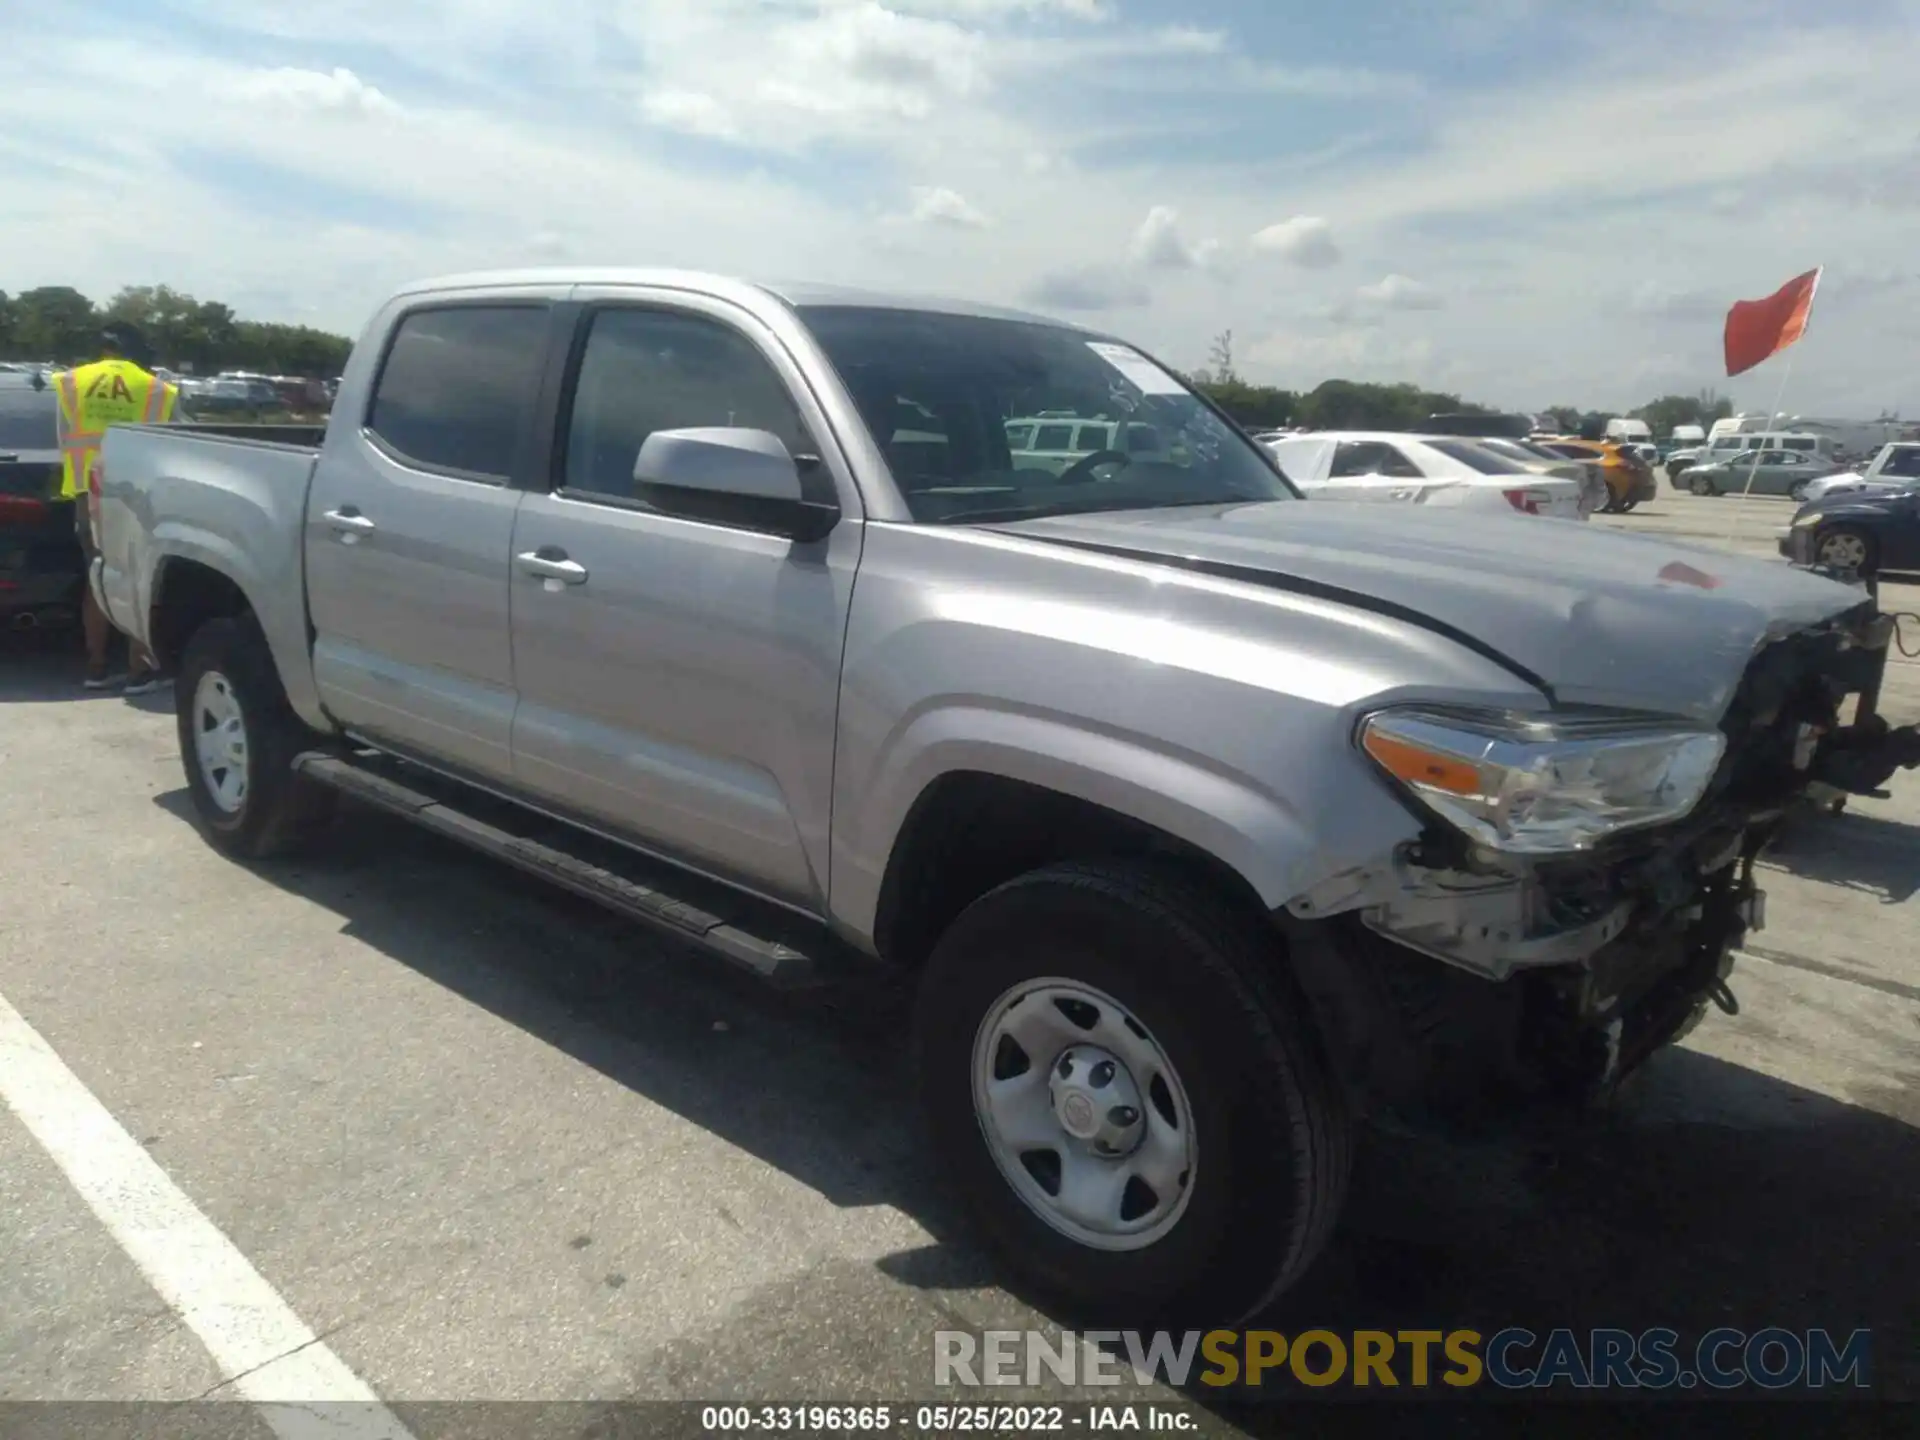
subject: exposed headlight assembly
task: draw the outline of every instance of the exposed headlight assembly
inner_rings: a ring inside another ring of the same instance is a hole
[[[1720,764],[1726,741],[1720,731],[1650,725],[1628,720],[1551,719],[1406,708],[1379,711],[1362,721],[1358,738],[1361,749],[1389,776],[1476,843],[1512,855],[1547,855],[1581,851],[1621,831],[1678,820],[1695,807]]]

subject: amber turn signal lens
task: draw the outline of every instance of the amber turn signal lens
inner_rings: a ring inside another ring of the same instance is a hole
[[[1363,749],[1390,774],[1404,782],[1431,787],[1462,795],[1476,795],[1482,792],[1483,780],[1479,767],[1469,762],[1420,747],[1375,731],[1369,731],[1363,738]]]

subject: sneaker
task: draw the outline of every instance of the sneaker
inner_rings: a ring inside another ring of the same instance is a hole
[[[141,676],[130,678],[122,693],[130,697],[153,693],[171,684],[170,678],[150,673]]]
[[[109,689],[122,682],[124,677],[104,674],[94,675],[89,674],[83,681],[83,689],[89,691],[101,691]]]

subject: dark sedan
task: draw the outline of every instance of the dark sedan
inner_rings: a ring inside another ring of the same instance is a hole
[[[16,628],[69,622],[77,617],[84,571],[71,502],[59,499],[60,477],[56,396],[47,380],[38,373],[0,373],[0,625]]]
[[[1853,570],[1864,575],[1920,572],[1920,491],[1888,493],[1848,493],[1810,502],[1800,509],[1779,545],[1782,555],[1797,563],[1815,563]]]

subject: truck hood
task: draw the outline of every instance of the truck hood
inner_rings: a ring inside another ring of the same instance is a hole
[[[1145,510],[1034,519],[997,526],[1004,533],[1326,598],[1407,619],[1495,658],[1561,704],[1630,709],[1718,723],[1757,649],[1773,638],[1820,623],[1864,603],[1861,592],[1780,564],[1563,521],[1313,500]]]

